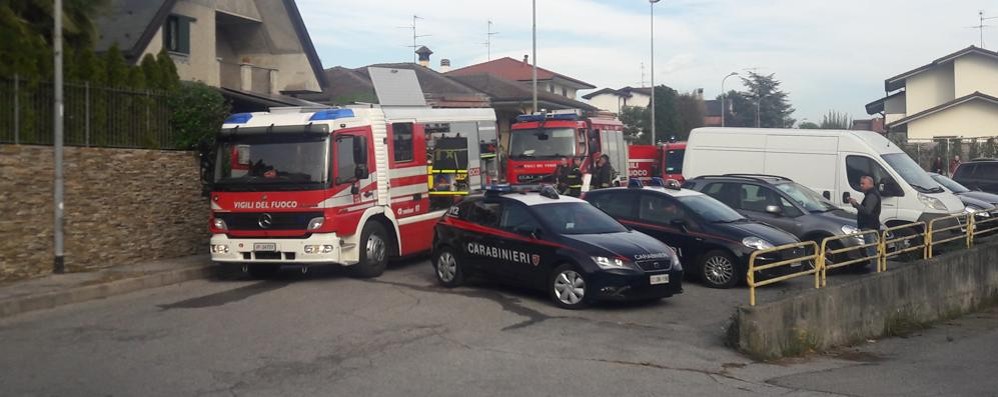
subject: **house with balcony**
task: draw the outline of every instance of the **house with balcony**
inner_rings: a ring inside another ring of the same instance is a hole
[[[932,61],[927,64],[889,78],[885,80],[885,96],[865,106],[869,115],[882,114],[888,133],[906,134],[909,139],[921,139],[958,136],[969,137],[998,136],[998,52],[971,46]]]
[[[650,102],[651,87],[632,87],[628,86],[620,89],[604,88],[582,96],[589,104],[603,110],[619,114],[625,106],[646,108]]]
[[[261,110],[271,106],[298,106],[312,103],[293,97],[297,95],[320,92],[327,83],[321,64],[294,0],[110,0],[108,8],[96,22],[99,33],[97,51],[104,51],[116,43],[130,63],[138,63],[147,54],[156,54],[165,49],[175,63],[180,80],[199,81],[218,88],[231,101],[236,110]]]

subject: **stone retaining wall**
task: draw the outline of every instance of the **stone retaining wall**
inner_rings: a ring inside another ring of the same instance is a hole
[[[206,252],[208,239],[207,222],[209,212],[207,199],[201,197],[198,160],[194,152],[122,149],[67,147],[65,151],[65,261],[70,272],[127,264],[150,259],[177,257]],[[51,273],[53,258],[53,149],[47,146],[0,145],[0,281],[40,276]]]
[[[906,330],[923,326],[935,321],[951,318],[998,303],[998,242],[987,242],[968,250],[959,248],[953,252],[845,283],[826,287],[755,306],[745,306],[738,308],[729,333],[732,342],[741,351],[755,358],[765,359],[796,355],[864,341],[870,338],[903,334]]]

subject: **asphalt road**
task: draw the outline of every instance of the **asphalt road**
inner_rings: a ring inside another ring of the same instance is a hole
[[[656,303],[601,305],[585,311],[563,311],[552,306],[543,294],[483,282],[450,291],[436,286],[429,264],[422,259],[395,265],[377,280],[354,280],[328,270],[303,276],[290,271],[273,280],[222,279],[197,281],[0,320],[0,395],[114,395],[118,396],[235,395],[639,395],[657,396],[800,395],[932,395],[949,386],[963,395],[992,395],[998,388],[994,374],[998,337],[998,314],[975,320],[986,324],[963,328],[948,342],[919,343],[920,337],[871,344],[857,351],[774,364],[754,363],[723,346],[724,327],[735,306],[747,301],[746,289],[714,290],[688,284],[684,294]],[[808,287],[806,279],[783,289],[762,290],[762,300]]]

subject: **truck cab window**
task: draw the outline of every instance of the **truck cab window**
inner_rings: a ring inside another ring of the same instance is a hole
[[[336,183],[344,183],[350,181],[355,176],[356,162],[354,154],[354,141],[355,137],[351,135],[341,135],[336,138],[334,151],[335,155],[335,160],[334,164],[336,175]]]
[[[887,182],[894,182],[894,180],[884,168],[868,157],[855,155],[851,155],[846,158],[847,177],[850,187],[856,191],[861,191],[859,183],[862,176],[867,175],[872,177],[878,186]]]
[[[407,162],[413,160],[413,123],[394,123],[392,126],[392,141],[394,157],[393,158],[395,162]]]

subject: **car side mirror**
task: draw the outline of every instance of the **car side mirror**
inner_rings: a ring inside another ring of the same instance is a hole
[[[842,197],[842,202],[848,204],[850,201],[851,196],[850,192],[846,191],[848,192],[843,192]]]
[[[776,215],[780,215],[782,214],[782,210],[779,206],[773,205],[769,205],[765,207],[765,212],[771,214]]]

